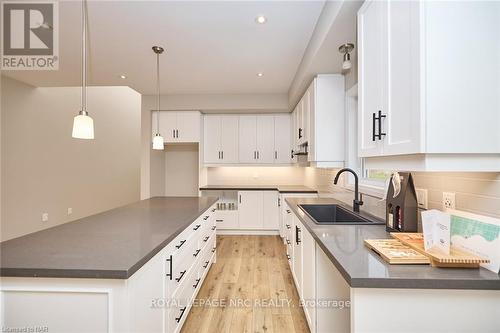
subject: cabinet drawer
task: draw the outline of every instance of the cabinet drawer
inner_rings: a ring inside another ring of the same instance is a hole
[[[191,283],[193,279],[192,275],[196,275],[190,273],[191,276],[187,276],[180,286],[179,290],[176,293],[171,299],[171,304],[167,311],[168,313],[166,317],[167,323],[168,332],[174,333],[180,331],[180,329],[187,316],[190,309],[190,304],[193,294],[193,289]]]
[[[222,230],[227,229],[237,229],[239,228],[238,217],[238,212],[237,210],[234,210],[230,211],[217,211],[215,215],[215,220],[217,228]]]

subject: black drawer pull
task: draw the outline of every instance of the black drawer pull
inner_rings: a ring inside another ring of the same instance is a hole
[[[186,241],[187,240],[182,240],[179,245],[176,245],[176,248],[179,249],[181,248]]]
[[[204,242],[208,242],[206,241],[211,237],[207,236],[203,239]]]
[[[203,268],[207,268],[209,263],[209,261],[206,261],[204,265],[203,264]]]
[[[214,226],[210,229],[213,230],[217,229],[216,228],[216,226]]]
[[[175,318],[175,320],[178,324],[179,323],[183,316],[187,307],[184,307],[183,309],[182,307],[179,317]]]
[[[296,241],[296,245],[299,245],[301,243],[301,239],[299,234],[301,233],[301,227],[300,229],[297,225],[296,228],[296,233],[295,237]]]
[[[167,276],[171,281],[172,279],[172,274],[173,270],[172,265],[173,265],[172,260],[172,255],[170,255],[168,259],[165,260],[168,262],[169,262],[169,273],[166,274],[166,278]]]
[[[291,212],[291,211],[287,209],[286,211],[289,215]]]
[[[175,282],[180,282],[184,275],[185,275],[186,271],[187,270],[185,270],[181,272],[179,277],[175,279],[177,281]]]
[[[199,278],[195,280],[197,281],[196,282],[193,286],[194,290],[195,289],[197,288],[199,284],[201,279]]]
[[[210,211],[215,212],[216,210],[216,208],[214,208]]]
[[[199,225],[197,225],[192,229],[196,231],[197,230],[202,226],[198,224]]]
[[[201,249],[200,249],[196,250],[196,251],[193,255],[194,257],[198,257],[196,256],[200,253]]]
[[[206,216],[202,219],[204,220],[207,220],[210,216]]]
[[[286,224],[286,228],[289,229],[292,227],[288,224]]]
[[[212,254],[213,253],[216,251],[216,247],[215,246],[212,250]]]
[[[219,219],[217,219],[216,222],[223,222],[225,220]]]

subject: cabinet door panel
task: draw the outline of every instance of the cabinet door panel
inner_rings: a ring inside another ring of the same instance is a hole
[[[279,217],[280,211],[278,205],[278,191],[263,191],[263,221],[264,229],[271,230],[279,230]]]
[[[177,139],[178,142],[199,142],[200,138],[200,114],[197,112],[193,112],[187,111],[185,112],[178,112],[177,115],[177,128],[176,128],[178,136]]]
[[[222,159],[222,163],[238,163],[238,116],[221,116],[221,145]]]
[[[290,141],[291,135],[290,131],[291,129],[291,119],[290,115],[282,115],[278,116],[275,116],[274,123],[274,144],[275,150],[274,163],[291,163],[290,155],[291,147]]]
[[[204,116],[204,159],[205,163],[210,163],[214,164],[217,163],[221,163],[220,154],[221,146],[220,148],[221,136],[221,120],[220,116]]]
[[[296,281],[296,285],[298,293],[300,298],[303,299],[302,277],[303,271],[302,240],[301,241],[303,227],[301,223],[295,215],[293,217],[294,221],[293,236],[292,235],[294,251],[293,252],[293,270]]]
[[[238,205],[238,217],[239,225],[240,229],[263,229],[263,191],[238,191],[239,198]]]
[[[359,46],[358,53],[359,58],[358,61],[359,66],[358,75],[359,101],[358,139],[359,151],[359,156],[379,156],[382,152],[382,140],[373,139],[373,134],[377,134],[377,121],[374,129],[373,114],[377,114],[378,110],[383,110],[383,105],[382,101],[383,95],[383,88],[385,83],[383,67],[384,49],[382,46],[385,45],[387,39],[384,35],[384,3],[381,1],[366,1],[358,12],[358,42]]]
[[[175,112],[160,111],[160,117],[159,132],[163,137],[165,142],[176,142],[174,131],[177,125],[177,120]],[[158,112],[152,110],[152,135],[154,136],[157,132],[157,116]]]
[[[239,163],[257,163],[257,157],[256,153],[257,149],[257,116],[239,116]]]
[[[315,259],[316,255],[315,248],[316,243],[314,239],[307,229],[302,229],[302,247],[303,263],[302,287],[303,289],[302,296],[304,300],[312,300],[316,298],[316,287],[315,282],[316,274]],[[311,332],[315,332],[315,306],[303,307],[308,321]]]
[[[274,116],[257,116],[257,163],[270,164],[274,162]]]

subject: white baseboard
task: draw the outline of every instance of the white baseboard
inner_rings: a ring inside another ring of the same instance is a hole
[[[222,229],[217,229],[216,231],[217,235],[279,235],[279,230],[253,230],[233,229],[226,229],[220,230]]]

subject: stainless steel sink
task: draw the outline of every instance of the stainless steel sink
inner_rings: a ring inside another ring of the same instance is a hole
[[[300,207],[316,224],[323,224],[327,225],[340,224],[368,224],[372,225],[379,224],[385,224],[384,222],[373,219],[369,219],[335,204],[301,204]]]

